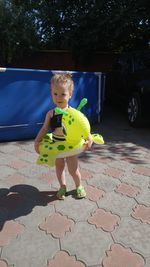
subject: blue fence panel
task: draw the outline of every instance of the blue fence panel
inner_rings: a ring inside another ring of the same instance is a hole
[[[54,72],[58,72],[58,71],[23,69],[13,69],[9,68],[7,69],[1,68],[0,71],[0,141],[21,140],[34,138],[41,127],[45,117],[46,112],[54,107],[50,93],[50,80]],[[74,86],[74,90],[73,95],[70,101],[70,106],[77,107],[81,99],[85,97],[88,99],[88,104],[81,110],[93,124],[97,122],[101,111],[99,102],[102,94],[102,89],[99,81],[102,80],[102,73],[78,72],[69,72],[73,74]]]

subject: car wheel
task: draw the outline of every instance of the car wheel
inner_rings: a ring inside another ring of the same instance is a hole
[[[138,94],[134,94],[129,98],[127,112],[128,116],[128,120],[131,126],[136,127],[140,126],[141,124],[141,103],[140,98]]]

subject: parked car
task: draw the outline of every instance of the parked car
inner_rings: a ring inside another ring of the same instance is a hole
[[[120,106],[126,111],[127,117],[130,125],[134,127],[138,127],[142,125],[146,122],[150,122],[150,51],[145,52],[137,52],[119,55],[117,55],[111,71],[106,75],[106,85],[105,92],[106,102]]]

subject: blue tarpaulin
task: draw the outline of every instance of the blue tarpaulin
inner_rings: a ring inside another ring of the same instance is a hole
[[[24,69],[0,68],[0,141],[21,140],[34,138],[41,127],[47,111],[54,107],[50,93],[50,80],[54,72],[62,72],[60,71],[25,69]],[[68,72],[71,73],[74,81],[74,90],[73,95],[70,101],[70,105],[73,107],[77,107],[82,98],[87,98],[88,102],[82,111],[93,124],[99,121],[103,98],[103,73],[85,72]],[[64,73],[67,71],[61,71]]]

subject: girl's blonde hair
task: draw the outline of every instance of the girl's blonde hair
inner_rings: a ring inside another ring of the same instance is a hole
[[[61,84],[64,85],[68,85],[68,88],[71,93],[73,90],[73,84],[72,75],[69,73],[65,73],[61,74],[63,73],[59,74],[61,73],[56,73],[56,75],[55,73],[51,79],[51,88],[52,88],[57,85]]]

